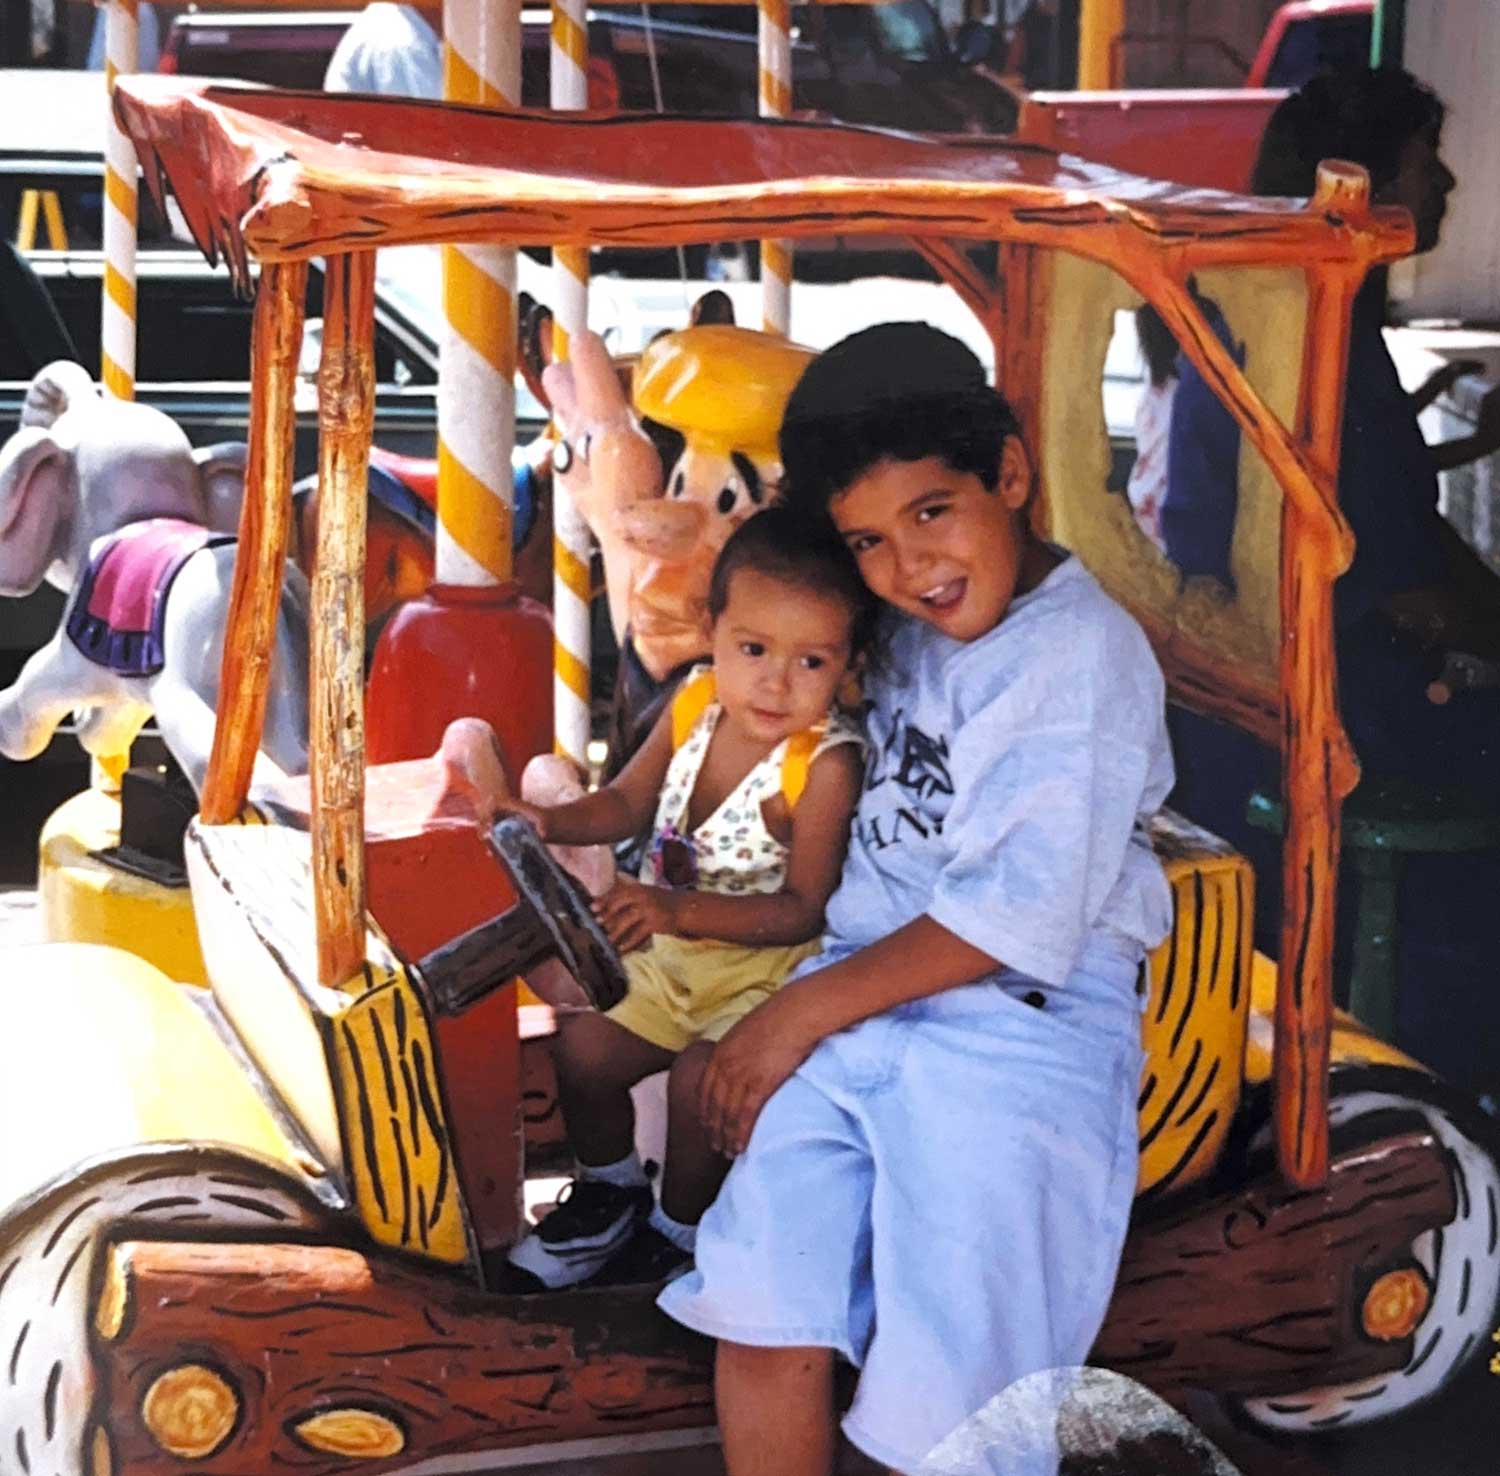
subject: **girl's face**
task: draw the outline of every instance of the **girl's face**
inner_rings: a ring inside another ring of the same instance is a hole
[[[718,697],[726,716],[746,739],[773,744],[818,722],[827,711],[850,660],[851,613],[841,599],[743,567],[730,577],[725,607],[713,626],[712,649]]]
[[[956,471],[939,455],[911,462],[887,458],[872,466],[829,503],[833,520],[854,554],[866,583],[879,598],[959,641],[973,641],[1001,621],[1014,595],[1034,587],[1051,567],[1052,559],[1025,529],[1022,512],[1030,492],[1031,467],[1020,439],[1010,436],[1004,444],[997,487],[989,491],[975,474]]]

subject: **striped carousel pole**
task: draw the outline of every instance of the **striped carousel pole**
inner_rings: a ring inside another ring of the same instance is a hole
[[[759,113],[761,117],[784,118],[790,115],[792,100],[791,0],[758,0],[759,68]],[[792,276],[792,256],[790,244],[784,240],[762,240],[761,245],[762,312],[764,332],[785,335],[790,332],[790,291]]]
[[[433,583],[424,595],[401,605],[387,622],[377,643],[368,686],[368,755],[380,764],[432,754],[448,722],[460,716],[481,716],[495,729],[512,782],[530,758],[552,748],[551,680],[552,624],[543,606],[522,598],[513,577],[516,326],[516,255],[513,249],[479,245],[443,248],[444,333],[441,344],[438,420],[437,527]],[[521,92],[521,0],[445,0],[443,13],[445,101],[487,107],[514,106]]]
[[[116,76],[138,71],[139,39],[138,0],[106,0],[106,119],[103,230],[104,269],[101,308],[101,344],[100,377],[106,394],[116,400],[134,400],[136,378],[138,185],[137,157],[132,143],[119,127],[112,108]],[[123,752],[94,755],[91,764],[91,787],[111,793],[118,792],[130,760],[128,746]]]
[[[136,359],[136,255],[138,210],[137,159],[133,145],[115,121],[112,102],[116,76],[138,70],[139,25],[137,0],[106,0],[106,101],[105,194],[103,227],[104,279],[101,325],[101,378],[108,395],[126,401],[134,398]]]
[[[554,739],[556,749],[586,772],[590,722],[591,638],[590,623],[590,531],[568,494],[554,481]],[[588,106],[587,70],[588,44],[586,0],[552,0],[550,104],[557,111],[579,110]],[[587,326],[589,257],[586,248],[559,246],[553,252],[554,303],[553,352],[556,361],[567,359],[570,340]]]
[[[516,262],[514,249],[489,246],[447,247],[443,251],[444,332],[439,385],[436,580],[440,585],[478,587],[499,585],[510,578],[512,563],[514,384],[516,365]],[[520,96],[521,0],[444,0],[443,16],[445,42],[444,89],[446,101],[487,106],[515,106]]]

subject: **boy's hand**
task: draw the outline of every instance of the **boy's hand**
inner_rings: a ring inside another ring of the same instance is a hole
[[[797,1070],[822,1037],[805,1008],[808,990],[784,989],[739,1021],[717,1045],[701,1081],[698,1111],[711,1145],[722,1155],[735,1156],[744,1151],[759,1113],[772,1094]]]
[[[647,885],[625,878],[619,878],[608,892],[593,903],[593,910],[610,941],[622,954],[646,946],[654,934],[675,932],[677,894],[670,890]]]

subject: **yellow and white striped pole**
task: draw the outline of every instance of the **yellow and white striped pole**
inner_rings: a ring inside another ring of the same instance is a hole
[[[758,0],[759,72],[759,112],[761,117],[782,118],[790,116],[792,101],[791,0]],[[762,240],[761,245],[762,312],[764,332],[785,335],[790,331],[790,292],[792,276],[791,244],[784,240]]]
[[[112,98],[117,75],[138,70],[139,29],[137,0],[106,0],[106,98],[105,197],[103,216],[104,278],[101,324],[101,379],[108,394],[123,401],[134,398],[136,359],[136,255],[138,210],[137,159],[133,145],[118,126],[113,113]]]
[[[567,493],[554,481],[554,724],[556,749],[587,773],[586,755],[590,732],[591,636],[590,628],[591,546],[590,531]],[[588,106],[587,78],[588,42],[586,0],[552,0],[551,31],[550,105],[557,111],[579,110]],[[554,305],[553,354],[560,361],[567,358],[570,339],[587,327],[589,257],[586,247],[557,246],[553,253]]]
[[[438,585],[495,586],[510,578],[512,566],[514,383],[516,367],[516,266],[514,249],[485,246],[444,247],[443,289],[445,328],[441,349],[438,406],[438,470],[435,575]],[[521,0],[444,0],[444,97],[449,101],[490,106],[513,106],[520,96]]]

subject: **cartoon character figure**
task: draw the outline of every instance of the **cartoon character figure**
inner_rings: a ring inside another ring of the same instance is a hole
[[[633,400],[639,415],[679,436],[683,448],[665,477],[664,502],[672,511],[670,524],[654,509],[651,536],[641,527],[633,543],[643,556],[631,594],[630,621],[636,652],[658,682],[708,651],[707,592],[713,562],[735,528],[778,496],[781,472],[776,440],[787,398],[813,354],[781,338],[727,324],[700,324],[658,338],[643,352],[633,374]],[[640,512],[628,524],[634,532]]]
[[[706,602],[712,563],[735,526],[775,498],[781,474],[775,443],[785,401],[812,353],[778,338],[713,320],[701,304],[692,327],[657,338],[639,357],[632,378],[633,408],[601,339],[589,332],[573,338],[570,361],[548,367],[541,376],[562,437],[553,458],[554,478],[571,496],[600,544],[613,626],[621,647],[611,745],[611,765],[622,764],[646,734],[680,673],[709,650]],[[664,474],[661,445],[672,453]]]
[[[82,367],[61,360],[40,371],[27,391],[19,429],[0,450],[0,595],[26,596],[45,579],[69,596],[61,626],[0,695],[0,752],[17,761],[39,754],[69,711],[83,712],[79,741],[92,754],[122,753],[153,710],[168,747],[196,788],[201,787],[211,748],[222,642],[233,567],[233,528],[243,490],[243,461],[236,447],[194,451],[182,429],[160,411],[139,404],[106,400]],[[288,775],[307,768],[307,585],[300,573],[287,566],[260,763]]]

